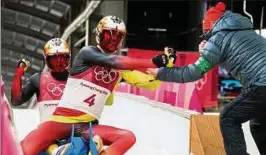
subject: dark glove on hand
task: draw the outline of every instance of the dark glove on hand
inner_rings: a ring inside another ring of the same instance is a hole
[[[165,54],[158,54],[160,55],[156,55],[155,58],[154,56],[152,60],[153,64],[159,68],[162,67],[166,67],[166,65],[167,65],[169,60],[167,55]]]
[[[168,56],[169,61],[167,65],[167,67],[173,67],[176,61],[177,57],[177,51],[173,48],[169,47],[165,47],[164,49],[164,53]]]
[[[23,67],[24,69],[25,72],[28,68],[29,66],[30,68],[31,63],[28,59],[24,58],[22,59],[20,59],[18,63],[17,67]]]

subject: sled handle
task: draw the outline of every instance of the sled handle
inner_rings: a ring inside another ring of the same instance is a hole
[[[92,128],[92,124],[90,121],[89,125],[90,137],[89,147],[90,145],[90,150],[92,154],[93,155],[99,155],[96,145],[93,140]]]
[[[74,130],[74,124],[72,124],[71,139],[70,139],[72,143],[72,140],[74,136],[74,132],[75,128]]]

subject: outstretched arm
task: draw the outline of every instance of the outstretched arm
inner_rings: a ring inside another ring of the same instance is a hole
[[[170,68],[161,68],[159,69],[157,74],[157,78],[162,81],[173,82],[181,83],[192,82],[198,80],[202,78],[204,74],[213,68],[211,65],[207,60],[202,57],[200,57],[196,63],[186,66]]]
[[[99,49],[98,49],[94,47],[85,47],[80,50],[80,58],[82,58],[83,62],[88,64],[104,66],[113,68],[127,70],[131,70],[141,68],[156,68],[156,65],[153,64],[152,59],[143,59],[131,58],[126,56],[116,55],[109,55],[99,52]]]
[[[155,75],[159,80],[164,81],[170,82],[183,83],[190,82],[198,80],[202,78],[204,74],[210,70],[221,62],[222,53],[219,47],[216,42],[215,44],[215,38],[211,38],[204,46],[205,47],[201,50],[201,54],[198,60],[194,63],[187,66],[178,67],[170,68],[150,69],[147,71]]]
[[[36,86],[36,84],[39,80],[40,82],[40,73],[36,73],[29,78],[23,86],[22,83],[22,77],[24,74],[24,67],[21,67],[17,68],[13,81],[11,89],[11,103],[13,106],[17,106],[21,105],[25,102],[29,100],[34,94],[34,93],[38,93],[39,88],[38,87],[40,86]]]

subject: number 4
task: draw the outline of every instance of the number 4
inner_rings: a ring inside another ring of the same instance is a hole
[[[94,105],[95,103],[94,104],[96,94],[94,94],[92,95],[83,101],[83,102],[88,103],[88,104],[90,107]]]

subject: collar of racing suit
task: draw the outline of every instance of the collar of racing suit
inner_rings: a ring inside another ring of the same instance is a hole
[[[62,81],[66,81],[68,77],[69,73],[70,72],[66,71],[64,72],[51,72],[51,75],[57,80]]]

